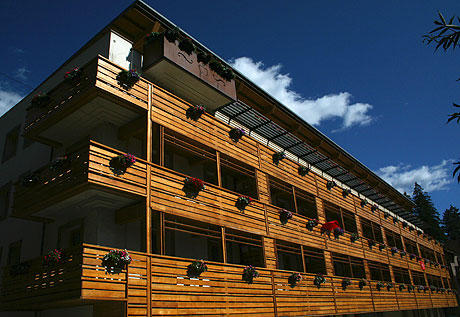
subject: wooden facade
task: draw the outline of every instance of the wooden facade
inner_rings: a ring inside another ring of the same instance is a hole
[[[102,55],[83,66],[81,79],[71,85],[64,81],[50,91],[50,103],[44,107],[28,109],[24,136],[57,147],[76,143],[80,146],[68,153],[68,164],[59,169],[50,169],[51,163],[35,171],[38,180],[31,186],[17,182],[13,204],[13,215],[18,218],[40,219],[55,205],[65,208],[67,202],[79,194],[101,192],[111,194],[117,223],[125,223],[140,220],[143,226],[143,252],[128,250],[134,261],[119,273],[108,273],[101,260],[113,246],[88,244],[66,250],[66,262],[45,267],[41,257],[28,261],[29,269],[23,274],[11,274],[11,267],[4,267],[0,297],[1,310],[37,310],[78,305],[95,305],[95,313],[104,303],[119,302],[126,316],[250,315],[255,316],[324,316],[357,313],[453,307],[458,305],[445,261],[442,246],[387,216],[381,209],[361,204],[362,198],[351,193],[345,198],[340,187],[327,189],[328,176],[321,172],[310,171],[305,177],[298,174],[298,163],[286,158],[275,165],[272,158],[277,151],[249,135],[236,142],[231,140],[228,134],[233,127],[213,113],[205,113],[196,121],[187,118],[186,111],[193,104],[143,77],[130,89],[118,85],[116,76],[123,69]],[[117,128],[119,139],[137,135],[143,147],[135,163],[122,174],[115,174],[110,167],[110,159],[127,151],[80,135],[79,141],[64,128],[95,102],[99,104],[111,103],[114,112],[109,118]],[[198,257],[174,244],[189,243],[179,238],[182,233],[199,236],[198,231],[213,242],[214,249],[207,256],[208,271],[196,279],[186,276],[187,266]],[[190,166],[202,166],[207,175],[206,188],[193,199],[184,194],[184,178],[193,175],[176,166],[174,155],[184,152],[192,157]],[[242,211],[235,206],[238,197],[248,194],[225,183],[228,170],[245,177],[248,190],[253,190],[253,202]],[[232,254],[232,244],[249,248],[259,275],[251,285],[242,280],[243,269],[251,261]],[[338,240],[321,233],[320,225],[337,218],[346,231]],[[294,217],[284,224],[280,220],[280,205],[288,202]],[[293,272],[299,272],[303,278],[295,287],[289,286],[288,279]],[[327,282],[319,287],[314,284],[316,273],[322,273]],[[411,253],[430,259],[425,268]],[[225,95],[238,99],[238,90],[229,89]],[[315,217],[319,226],[309,229],[307,223]],[[350,278],[351,285],[343,287],[344,278]],[[419,290],[419,285],[437,288]],[[385,286],[379,290],[377,286],[382,280]],[[352,234],[357,234],[357,241],[352,241]],[[392,252],[391,247],[398,247],[398,252]],[[228,82],[235,88],[235,80]]]

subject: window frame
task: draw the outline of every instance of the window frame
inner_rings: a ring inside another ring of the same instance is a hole
[[[359,258],[334,252],[331,252],[332,258],[332,262],[333,272],[335,276],[345,277],[356,278],[366,278],[366,275],[364,261],[362,258]],[[338,275],[337,272],[336,268],[335,263],[349,264],[349,269],[350,275]],[[355,276],[355,273],[353,268],[358,266],[362,268],[362,273],[364,273],[359,275],[361,276]]]
[[[366,218],[360,217],[361,229],[365,238],[368,239],[381,243],[383,243],[383,236],[380,225]],[[363,224],[370,227],[372,232],[372,238],[366,237],[364,234]],[[377,239],[375,233],[376,231],[380,232],[380,234],[381,240]],[[367,224],[368,222],[369,224],[369,225]]]
[[[375,281],[379,281],[392,282],[391,278],[391,274],[389,265],[384,263],[368,260],[368,263],[370,275],[370,279]],[[381,279],[374,279],[372,276],[372,270],[378,270],[380,274]],[[384,276],[383,272],[388,272],[388,275],[389,279],[385,279]]]
[[[358,227],[356,219],[356,214],[350,211],[332,203],[325,200],[323,200],[324,213],[327,221],[337,220],[335,219],[328,218],[328,214],[327,216],[328,211],[340,215],[339,223],[341,227],[345,232],[352,233],[358,233]],[[348,230],[345,221],[345,219],[354,221],[354,231],[352,231]]]

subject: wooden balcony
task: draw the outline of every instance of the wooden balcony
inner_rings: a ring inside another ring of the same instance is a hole
[[[144,48],[144,64],[143,68],[145,76],[161,86],[173,92],[177,95],[195,104],[204,104],[213,109],[236,100],[236,89],[234,80],[227,81],[208,67],[208,65],[198,62],[197,55],[194,51],[190,55],[179,49],[178,41],[170,42],[162,36]]]
[[[99,200],[100,204],[116,209],[132,204],[146,194],[146,163],[139,160],[122,175],[116,175],[110,170],[109,163],[112,158],[123,153],[91,141],[88,146],[68,155],[70,162],[56,169],[51,169],[52,162],[33,172],[38,178],[36,183],[25,185],[19,181],[15,187],[13,210],[13,215],[17,217],[27,217],[32,215],[42,217],[50,217],[63,208],[71,209],[74,203],[84,207],[83,201],[92,202]]]
[[[457,305],[454,294],[425,292],[376,289],[376,281],[371,281],[361,290],[358,285],[360,280],[352,279],[352,284],[343,290],[341,277],[326,276],[326,283],[319,288],[313,284],[314,274],[302,274],[302,281],[295,287],[289,286],[288,279],[291,272],[261,268],[257,268],[260,275],[252,284],[248,284],[241,279],[244,266],[213,262],[208,262],[208,271],[203,273],[199,278],[190,278],[186,276],[187,266],[195,259],[188,259],[135,252],[130,251],[133,261],[127,268],[116,274],[108,274],[102,264],[102,258],[111,249],[104,247],[85,244],[82,247],[67,251],[67,259],[64,263],[48,267],[43,266],[42,257],[31,260],[29,270],[21,275],[11,276],[9,267],[3,269],[3,283],[0,301],[2,310],[35,310],[59,307],[90,304],[100,301],[126,301],[128,316],[147,316],[150,309],[152,316],[167,315],[216,314],[220,315],[241,314],[253,314],[259,316],[283,316],[328,315],[393,310],[402,310],[452,306]]]
[[[122,69],[104,57],[99,56],[81,68],[82,74],[80,78],[70,82],[64,80],[51,90],[47,92],[50,98],[49,102],[41,107],[30,106],[27,110],[24,135],[37,141],[56,146],[71,144],[90,134],[92,130],[103,122],[109,122],[116,126],[122,126],[137,118],[141,114],[145,113],[148,106],[148,83],[141,78],[132,88],[128,90],[119,85],[116,79],[117,75]]]

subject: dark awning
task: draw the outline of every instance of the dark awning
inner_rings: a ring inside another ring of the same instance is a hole
[[[411,212],[406,210],[381,193],[377,192],[373,187],[351,173],[341,166],[318,151],[307,143],[281,127],[241,101],[237,101],[221,107],[216,111],[228,117],[228,123],[234,121],[249,129],[250,133],[255,133],[266,139],[267,145],[271,143],[293,154],[302,160],[333,177],[342,183],[356,191],[367,198],[386,208],[411,223],[422,228],[424,227],[424,222]]]

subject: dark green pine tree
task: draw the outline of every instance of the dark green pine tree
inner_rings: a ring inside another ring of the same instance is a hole
[[[428,193],[424,192],[422,187],[419,184],[415,183],[414,189],[412,197],[412,201],[416,204],[414,211],[418,217],[422,219],[428,226],[425,230],[427,234],[431,235],[434,238],[441,241],[445,241],[446,238],[440,225],[440,220],[439,215]]]
[[[451,205],[450,208],[445,210],[443,216],[443,228],[447,235],[447,239],[450,240],[460,240],[460,215],[459,208],[457,208]]]

